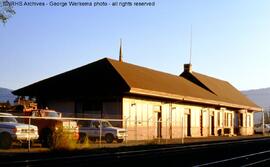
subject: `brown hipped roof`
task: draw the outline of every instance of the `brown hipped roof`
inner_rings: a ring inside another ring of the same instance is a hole
[[[97,96],[101,96],[106,95],[110,96],[117,95],[121,92],[129,92],[130,88],[117,72],[111,64],[108,59],[105,58],[100,60],[61,74],[57,75],[41,81],[32,84],[23,88],[17,90],[12,93],[23,96],[50,97],[58,97],[64,98],[69,97],[73,98],[74,97]]]
[[[236,104],[244,106],[248,106],[252,108],[256,111],[261,111],[262,109],[244,95],[228,82],[226,81],[215,78],[201,74],[196,72],[191,72],[185,71],[180,75],[183,77],[187,79],[201,87],[208,90],[213,93],[217,96],[224,102],[226,102],[232,104]]]
[[[109,59],[110,62],[130,87],[130,93],[134,93],[157,96],[161,97],[174,98],[178,99],[183,100],[183,98],[191,98],[195,99],[195,98],[207,100],[219,100],[216,96],[203,89],[202,89],[193,83],[181,77],[158,71],[147,68],[134,65],[127,63],[123,63]]]
[[[186,77],[178,76],[127,63],[105,58],[100,60],[67,72],[30,85],[24,88],[15,91],[12,93],[19,95],[44,96],[62,96],[73,95],[80,96],[102,94],[109,94],[113,95],[118,94],[136,94],[155,97],[159,97],[183,101],[195,102],[235,108],[259,111],[261,110],[257,105],[253,103],[227,82],[219,80],[196,73],[191,73],[202,83],[194,82]],[[206,84],[210,91],[199,84]]]

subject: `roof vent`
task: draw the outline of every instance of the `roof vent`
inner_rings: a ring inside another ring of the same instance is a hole
[[[184,72],[187,72],[192,73],[192,64],[184,64]]]

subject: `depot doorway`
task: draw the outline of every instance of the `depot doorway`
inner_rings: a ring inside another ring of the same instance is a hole
[[[191,115],[189,114],[185,114],[185,128],[186,126],[185,131],[185,136],[189,137],[190,135],[191,137]]]

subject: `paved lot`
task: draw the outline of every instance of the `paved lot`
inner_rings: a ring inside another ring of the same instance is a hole
[[[87,166],[97,164],[104,166],[125,166],[128,164],[132,164],[136,166],[148,164],[156,165],[165,164],[168,166],[190,166],[215,163],[214,166],[240,166],[260,161],[267,162],[263,165],[270,166],[269,161],[264,161],[265,159],[269,159],[270,153],[270,137],[267,137],[260,135],[254,136],[217,137],[197,138],[184,139],[186,144],[177,144],[180,140],[164,140],[152,141],[152,144],[142,145],[142,141],[130,142],[126,143],[128,147],[119,147],[122,146],[126,146],[126,144],[105,144],[99,145],[99,143],[90,145],[92,149],[83,150],[80,144],[81,149],[66,151],[57,150],[51,151],[47,150],[39,151],[43,149],[36,145],[28,154],[27,150],[22,151],[18,148],[13,148],[9,150],[5,150],[0,153],[0,166],[49,166],[58,164],[62,166]],[[116,147],[114,148],[102,148],[106,146],[111,147]],[[168,144],[153,144],[157,142]],[[261,156],[252,156],[255,154]],[[216,165],[217,161],[220,165]],[[16,152],[16,149],[21,151]]]
[[[214,136],[210,137],[194,138],[185,138],[184,140],[180,139],[159,139],[148,141],[131,141],[120,143],[121,144],[117,143],[108,144],[103,141],[101,142],[90,143],[84,144],[77,144],[71,148],[70,149],[70,150],[74,149],[79,150],[84,149],[88,149],[109,148],[114,148],[128,146],[149,145],[179,144],[183,144],[187,145],[188,144],[192,144],[210,142],[215,142],[231,140],[237,140],[248,139],[266,137],[270,137],[270,135],[254,135],[252,136]],[[22,148],[20,144],[14,144],[11,149],[6,150],[2,149],[0,149],[0,156],[5,154],[8,153],[25,153],[46,152],[50,152],[50,149],[46,148],[42,148],[40,144],[34,144],[30,149],[26,148]]]

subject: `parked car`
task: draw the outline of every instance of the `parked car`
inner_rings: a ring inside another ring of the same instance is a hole
[[[117,127],[112,126],[110,122],[109,121],[101,120],[103,121],[97,120],[82,120],[78,121],[80,136],[80,142],[84,142],[87,138],[92,141],[95,141],[100,139],[100,137],[107,142],[105,143],[111,143],[114,141],[121,143],[123,142],[127,135],[127,131],[125,129]],[[101,127],[100,125],[101,122]],[[101,137],[100,135],[101,133]]]
[[[255,125],[254,126],[254,133],[263,133],[263,124],[257,124]],[[264,132],[266,133],[270,133],[270,124],[264,124]]]
[[[36,126],[27,124],[19,123],[17,121],[13,116],[12,114],[6,113],[0,113],[0,148],[6,149],[10,148],[13,142],[16,142],[27,143],[29,140],[33,142],[34,140],[38,139],[39,135],[38,134],[38,127]]]
[[[43,147],[51,147],[54,143],[53,144],[56,135],[57,137],[57,134],[67,134],[71,136],[73,141],[77,141],[79,138],[79,132],[77,124],[77,122],[73,120],[66,120],[62,119],[62,113],[58,112],[54,110],[44,109],[40,109],[36,110],[33,110],[25,112],[25,115],[34,117],[31,121],[32,124],[37,126],[39,130],[38,129],[39,136],[39,140],[41,143]],[[26,122],[29,119],[25,119]]]

